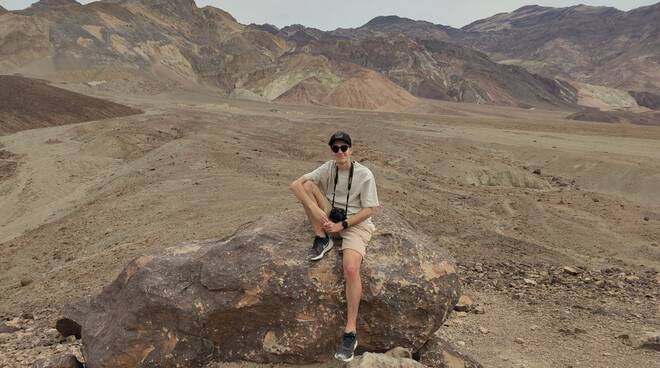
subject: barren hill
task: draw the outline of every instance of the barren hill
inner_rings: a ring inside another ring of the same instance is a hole
[[[13,73],[18,72],[56,81],[91,82],[95,85],[147,85],[156,92],[168,89],[173,85],[197,90],[202,85],[216,89],[223,95],[272,101],[309,77],[319,78],[321,90],[338,95],[345,93],[341,90],[333,91],[345,82],[352,84],[364,95],[377,96],[382,86],[386,86],[377,103],[366,103],[358,98],[325,98],[323,103],[343,107],[385,109],[400,105],[405,106],[415,99],[395,84],[373,84],[373,75],[366,69],[302,52],[291,53],[295,44],[268,32],[239,24],[230,14],[213,7],[198,8],[193,0],[122,0],[118,1],[101,1],[83,5],[68,1],[44,1],[16,14],[6,14],[3,19],[5,26],[0,29],[0,71]],[[402,104],[402,98],[408,101]]]
[[[332,106],[386,110],[404,108],[416,102],[414,96],[436,99],[530,107],[535,106],[570,108],[576,104],[575,91],[566,84],[534,75],[521,68],[494,63],[484,54],[458,45],[440,42],[459,30],[396,17],[381,17],[356,30],[349,29],[326,32],[298,25],[278,29],[273,26],[241,25],[227,12],[208,6],[199,9],[193,0],[107,0],[81,5],[72,0],[41,1],[25,10],[2,15],[0,31],[0,72],[22,74],[56,81],[92,82],[96,85],[155,93],[173,88],[198,89],[200,85],[218,90],[222,95],[268,101],[323,104]],[[337,97],[353,90],[360,96]]]
[[[660,92],[660,3],[625,12],[609,7],[594,7],[582,5],[564,8],[543,7],[534,5],[526,6],[510,13],[501,13],[475,22],[460,29],[433,23],[394,16],[376,17],[361,27],[350,29],[340,29],[330,32],[320,39],[326,40],[331,37],[355,40],[363,40],[381,37],[391,37],[402,34],[419,43],[423,43],[429,40],[450,42],[485,52],[492,61],[505,64],[521,66],[532,73],[553,79],[557,78],[571,82],[575,81],[623,90]],[[298,30],[312,36],[313,29]]]
[[[401,33],[388,36],[375,36],[361,40],[335,40],[325,39],[312,42],[305,46],[311,51],[335,60],[350,62],[380,72],[416,96],[434,99],[478,103],[485,103],[525,107],[538,106],[555,106],[570,107],[576,104],[576,90],[566,83],[534,75],[519,67],[498,64],[492,61],[484,54],[462,46],[437,40],[416,41]]]
[[[625,111],[601,111],[597,109],[589,109],[577,112],[567,116],[567,119],[582,121],[589,121],[609,123],[620,123],[655,126],[660,126],[660,112],[654,112],[636,113]]]
[[[6,134],[28,129],[67,124],[137,114],[141,111],[108,101],[86,96],[51,86],[41,81],[14,76],[0,75],[0,134]]]
[[[449,41],[453,32],[458,31],[455,28],[420,20],[414,20],[407,18],[392,15],[390,16],[381,16],[374,18],[367,23],[360,27],[355,29],[338,29],[332,32],[332,34],[353,39],[362,39],[392,33],[402,33],[416,40],[442,40]]]
[[[526,6],[509,13],[498,14],[463,27],[463,31],[452,34],[454,40],[486,52],[497,60],[508,63],[521,65],[547,76],[569,78],[589,83],[630,90],[660,91],[660,3],[624,12],[614,8],[580,5],[564,8]]]

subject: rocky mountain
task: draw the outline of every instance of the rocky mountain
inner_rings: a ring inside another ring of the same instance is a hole
[[[200,84],[217,89],[221,94],[254,99],[273,100],[309,78],[316,77],[323,86],[324,96],[319,90],[314,93],[325,103],[336,106],[377,109],[399,108],[414,102],[415,98],[387,79],[361,67],[302,52],[294,52],[295,44],[281,37],[254,27],[241,25],[228,13],[213,7],[198,8],[193,0],[107,0],[81,5],[73,1],[40,1],[26,10],[3,15],[0,30],[0,73],[20,73],[58,81],[111,83],[118,81],[122,83],[148,82],[154,84],[172,82],[184,87],[197,88]],[[369,103],[363,99],[339,98],[350,91],[366,96],[389,96],[382,98],[372,98]],[[316,101],[302,100],[298,103],[315,103]],[[289,101],[295,93],[286,96]]]
[[[434,99],[478,103],[487,103],[525,107],[538,106],[573,106],[576,101],[575,90],[567,83],[534,75],[519,67],[498,64],[492,61],[483,53],[458,45],[437,40],[428,40],[416,41],[405,35],[400,33],[387,36],[376,35],[363,39],[345,39],[341,40],[323,39],[311,42],[305,46],[311,53],[322,55],[330,59],[349,62],[380,72],[415,96]]]
[[[525,6],[509,13],[500,13],[488,18],[476,21],[460,29],[393,16],[375,18],[363,26],[355,29],[339,29],[330,33],[353,39],[393,33],[402,33],[417,41],[432,39],[456,43],[485,52],[496,62],[522,66],[532,72],[551,78],[559,78],[627,90],[660,92],[660,3],[627,11],[621,11],[615,8],[580,5],[563,8],[544,7],[536,5]]]
[[[80,3],[74,0],[39,0],[31,5],[27,10],[46,9],[50,9],[62,7],[71,6],[81,5]]]
[[[332,34],[352,39],[362,39],[392,33],[402,33],[416,40],[442,40],[447,41],[451,40],[451,35],[459,30],[452,27],[436,24],[425,21],[417,20],[392,15],[390,16],[381,16],[374,18],[364,25],[355,29],[338,29],[330,33]]]
[[[185,88],[197,88],[200,84],[217,90],[223,95],[271,101],[373,109],[398,110],[415,104],[417,97],[455,101],[528,107],[573,108],[580,102],[578,89],[560,78],[576,79],[575,74],[552,65],[559,57],[548,57],[546,66],[531,69],[544,74],[538,75],[527,70],[536,54],[521,54],[521,62],[511,62],[512,57],[493,49],[500,39],[522,26],[518,17],[534,24],[534,33],[556,18],[552,10],[543,18],[533,18],[540,7],[529,7],[519,10],[515,20],[502,14],[460,29],[393,16],[375,18],[360,28],[327,32],[299,25],[280,28],[270,25],[241,25],[227,12],[208,6],[199,9],[193,0],[103,0],[84,5],[72,0],[42,0],[26,9],[1,15],[0,30],[0,73],[18,73],[53,80],[76,82],[169,84],[161,89],[169,88],[172,83]],[[655,62],[649,59],[636,62],[645,65]],[[523,53],[523,45],[509,51]],[[632,79],[621,76],[622,86]],[[655,28],[650,27],[647,33],[653,34]],[[654,78],[646,78],[652,85]]]
[[[448,33],[457,31],[450,27],[436,26],[430,23],[392,16],[376,18],[362,27],[355,29],[340,29],[330,32],[324,32],[313,28],[296,25],[279,29],[268,25],[263,27],[297,45],[297,49],[334,60],[352,63],[379,72],[415,96],[433,99],[478,103],[485,103],[526,107],[536,106],[555,107],[560,106],[567,107],[574,106],[577,101],[576,90],[566,83],[534,75],[519,67],[503,65],[494,62],[485,54],[457,44],[441,41],[449,38]]]
[[[477,21],[464,27],[461,32],[452,33],[452,40],[488,53],[494,59],[504,63],[521,65],[530,70],[551,77],[558,77],[627,90],[643,90],[660,93],[660,3],[624,12],[610,7],[597,7],[581,5],[564,8],[556,8],[536,6],[526,6],[509,13],[498,14],[492,17]]]
[[[581,5],[565,8],[555,8],[532,5],[523,7],[511,13],[503,13],[478,21],[459,29],[427,22],[394,16],[376,17],[361,27],[352,29],[338,29],[318,38],[315,30],[308,28],[297,30],[318,40],[334,38],[362,41],[375,38],[389,38],[393,35],[403,35],[420,44],[426,43],[430,40],[458,44],[486,53],[489,61],[501,64],[521,66],[532,73],[541,75],[552,80],[557,78],[571,82],[579,94],[590,95],[584,98],[578,95],[578,103],[590,104],[593,85],[614,88],[624,91],[644,91],[658,94],[660,89],[660,3],[626,12],[607,7],[593,7]],[[627,104],[630,95],[621,100],[616,92],[613,96],[601,96],[603,100],[617,100],[612,102],[601,101],[588,106],[597,107],[608,103],[612,109]],[[641,101],[634,108],[646,107],[645,102]],[[506,76],[505,81],[510,81],[512,77]]]

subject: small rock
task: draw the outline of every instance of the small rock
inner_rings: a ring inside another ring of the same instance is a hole
[[[487,328],[483,327],[481,327],[480,325],[479,330],[482,334],[488,334],[489,332],[489,330]]]
[[[524,278],[526,279],[523,279],[524,282],[529,285],[537,285],[537,282],[535,280]]]
[[[541,175],[541,169],[535,169],[533,172],[533,174],[540,175]]]
[[[643,349],[648,349],[658,351],[660,351],[660,334],[657,333],[653,334],[649,334],[651,333],[647,334],[645,339],[639,347]]]
[[[29,278],[24,278],[20,280],[20,286],[23,287],[30,285],[32,282],[33,284],[33,280]]]
[[[66,337],[73,336],[78,339],[82,338],[81,337],[81,326],[76,322],[68,318],[61,318],[57,320],[55,328],[62,336]]]
[[[71,354],[67,354],[65,355],[58,355],[44,359],[40,359],[34,362],[31,368],[83,368],[83,364],[77,360],[76,356]]]
[[[575,268],[567,266],[564,266],[563,268],[563,272],[569,274],[574,275],[576,275],[580,272]]]
[[[631,282],[638,281],[640,278],[638,276],[634,275],[628,275],[630,276],[626,276],[625,279],[626,281]]]
[[[530,325],[530,329],[533,331],[534,331],[540,327],[536,325],[532,325],[531,327]]]
[[[472,357],[459,351],[459,350],[446,340],[436,335],[436,337],[429,339],[418,352],[419,362],[426,367],[465,368],[483,368],[483,366]],[[464,346],[466,342],[460,341],[455,344],[459,346]],[[404,368],[401,366],[398,368]]]
[[[620,334],[615,337],[618,339],[620,339],[626,341],[630,339],[630,335],[628,334]]]
[[[647,216],[646,215],[643,219],[645,220],[643,221],[648,221],[651,219]]]
[[[466,312],[472,309],[474,302],[470,297],[466,295],[462,295],[454,308],[454,310],[461,312]]]
[[[479,305],[480,306],[476,306],[473,311],[476,314],[485,314],[485,308],[483,306]]]
[[[390,356],[396,358],[401,358],[412,359],[412,353],[410,349],[408,349],[401,347],[396,347],[384,353],[385,355]]]
[[[62,338],[61,334],[56,329],[50,328],[44,332],[44,336],[41,341],[41,345],[45,346],[49,346],[56,345]]]
[[[12,326],[9,326],[4,323],[0,323],[0,333],[11,333],[15,332],[19,330],[20,329]]]
[[[525,341],[521,338],[517,337],[519,338],[515,338],[514,341],[516,343],[521,344],[521,345],[525,343]]]

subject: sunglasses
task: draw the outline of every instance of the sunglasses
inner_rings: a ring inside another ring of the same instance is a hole
[[[340,149],[342,152],[346,152],[349,148],[349,146],[347,145],[342,145],[340,146],[336,145],[332,145],[331,148],[334,153],[338,153]]]

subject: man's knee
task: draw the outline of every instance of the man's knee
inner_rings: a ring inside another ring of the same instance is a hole
[[[308,180],[303,185],[303,187],[307,192],[312,193],[313,193],[320,190],[319,189],[317,185],[313,182]]]
[[[344,275],[347,280],[356,280],[359,278],[360,268],[360,264],[358,263],[351,262],[349,263],[344,264]]]

